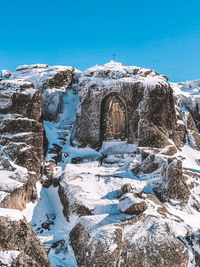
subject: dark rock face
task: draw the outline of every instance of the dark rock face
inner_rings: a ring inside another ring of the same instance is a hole
[[[183,175],[182,168],[182,161],[175,158],[169,158],[167,163],[163,164],[162,171],[162,179],[160,185],[156,188],[154,190],[158,197],[159,198],[163,201],[167,201],[170,199],[174,199],[179,200],[182,202],[187,203],[188,200],[190,195],[190,192],[186,183],[185,178]]]
[[[25,220],[14,221],[4,217],[0,217],[0,233],[1,231],[0,240],[0,250],[15,250],[20,251],[19,255],[12,264],[13,267],[22,266],[40,266],[49,267],[50,265],[47,255],[39,240],[36,236],[31,228]]]
[[[141,69],[134,67],[125,67],[122,65],[118,66],[116,62],[113,67],[111,62],[102,67],[95,67],[85,71],[84,75],[79,79],[80,97],[81,102],[77,110],[77,119],[71,139],[72,143],[84,146],[89,145],[96,148],[101,145],[102,140],[122,139],[123,140],[127,138],[129,143],[132,143],[138,139],[140,146],[151,147],[164,147],[169,144],[168,137],[174,139],[178,145],[179,142],[177,135],[177,123],[172,89],[166,79],[152,71]],[[118,125],[114,124],[117,117]],[[151,83],[145,80],[149,78]],[[107,122],[104,121],[107,117]],[[114,132],[117,131],[118,135]]]

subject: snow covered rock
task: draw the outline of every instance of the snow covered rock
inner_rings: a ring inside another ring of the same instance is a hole
[[[153,267],[167,267],[165,266],[175,267],[179,266],[186,267],[188,262],[188,252],[187,248],[176,236],[170,229],[168,224],[158,217],[149,215],[138,215],[124,222],[121,222],[114,217],[103,215],[99,216],[88,216],[82,217],[80,221],[70,233],[70,240],[79,266],[108,266],[112,267],[117,266],[136,266],[140,267],[144,266]]]
[[[178,200],[186,204],[188,200],[190,195],[190,191],[186,182],[186,178],[183,174],[182,168],[182,164],[181,160],[174,158],[169,158],[168,161],[163,164],[162,169],[162,178],[158,187],[153,189],[159,198],[163,201]]]
[[[84,146],[89,145],[96,148],[101,145],[102,140],[121,139],[128,139],[129,144],[138,140],[140,146],[157,147],[164,147],[169,144],[168,138],[175,139],[178,145],[180,143],[177,136],[177,122],[172,88],[165,77],[157,74],[152,70],[131,66],[123,66],[121,63],[111,62],[101,66],[96,66],[84,71],[79,80],[79,93],[81,102],[77,109],[77,119],[71,139],[72,143]]]
[[[38,267],[41,266],[48,267],[50,266],[48,258],[46,253],[39,240],[36,236],[31,228],[26,221],[22,216],[18,210],[18,213],[13,210],[1,209],[0,214],[0,233],[1,231],[0,240],[0,262],[1,266],[34,266]],[[1,258],[4,254],[4,258],[2,260]]]
[[[119,204],[119,209],[124,213],[132,215],[138,215],[143,212],[147,209],[147,206],[144,200],[140,199],[132,194],[131,193],[127,193],[129,194],[125,194],[122,198],[121,196]]]
[[[74,68],[67,66],[50,66],[43,64],[35,64],[33,65],[27,65],[19,66],[12,74],[10,78],[14,80],[19,79],[25,82],[29,82],[33,84],[34,88],[40,91],[42,95],[43,99],[42,104],[42,112],[44,120],[55,121],[57,120],[57,117],[61,109],[62,103],[63,93],[65,93],[66,89],[72,81],[73,76]]]
[[[43,146],[43,141],[44,129],[43,124],[39,121],[41,116],[41,108],[40,106],[42,99],[40,92],[35,90],[32,83],[16,79],[12,80],[8,79],[0,82],[0,103],[4,103],[0,107],[0,162],[2,163],[0,169],[1,183],[0,181],[1,195],[0,206],[5,207],[21,209],[25,208],[25,203],[34,200],[33,193],[36,182],[39,178],[44,155]]]
[[[10,77],[12,73],[8,70],[2,70],[1,72],[0,81],[2,79],[6,79],[10,78]]]
[[[156,170],[160,167],[161,167],[164,161],[162,157],[160,156],[156,156],[156,155],[152,153],[148,153],[150,154],[143,160],[140,170],[140,171],[144,173],[151,173]]]
[[[126,184],[125,184],[121,187],[119,195],[120,197],[123,196],[123,195],[128,193],[131,192],[132,188],[130,183]]]
[[[99,166],[99,162],[87,162],[89,163],[75,164],[66,164],[65,172],[64,176],[61,180],[59,188],[59,193],[63,207],[63,213],[69,221],[71,215],[75,213],[80,216],[103,213],[120,213],[118,206],[120,190],[123,185],[129,183],[132,188],[136,187],[135,183],[137,183],[136,181],[127,178],[115,177],[115,175],[117,176],[119,172],[117,167],[106,168],[102,166]],[[141,188],[141,184],[138,180],[139,187]]]

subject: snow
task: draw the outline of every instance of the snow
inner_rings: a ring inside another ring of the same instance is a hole
[[[9,162],[11,166],[11,169],[9,170],[5,170],[0,164],[0,199],[1,201],[10,193],[17,188],[19,188],[21,187],[28,181],[29,177],[27,173],[27,169],[19,166],[15,164],[7,158],[5,157]],[[1,151],[2,147],[0,145],[0,153]]]
[[[188,168],[186,169],[191,169],[200,171],[200,166],[198,165],[196,160],[200,159],[200,152],[198,150],[194,149],[190,146],[187,144],[182,147],[182,151],[177,153],[178,157],[180,155],[184,157],[183,162],[182,160],[183,167]]]
[[[34,209],[33,215],[30,224],[35,232],[36,232],[38,236],[43,243],[45,248],[50,250],[48,255],[52,266],[58,266],[63,267],[67,266],[72,267],[76,267],[77,265],[69,241],[69,233],[74,226],[77,222],[78,218],[77,216],[72,216],[70,223],[67,223],[66,219],[62,213],[63,207],[61,203],[57,192],[58,188],[51,187],[47,189],[43,187],[40,192],[40,199]],[[50,226],[50,231],[43,229],[43,233],[40,233],[41,227],[42,222],[48,221],[48,218],[52,219],[54,224]],[[51,245],[60,240],[64,240],[64,244],[63,248],[61,248],[59,252],[56,248],[51,248]],[[40,228],[40,230],[36,229]]]
[[[0,208],[0,216],[6,217],[7,218],[13,221],[18,221],[23,219],[23,215],[21,211],[20,210],[12,209]]]
[[[3,266],[8,267],[10,267],[15,258],[17,258],[17,256],[21,253],[18,251],[13,250],[9,250],[7,251],[0,251],[0,265],[3,267]]]

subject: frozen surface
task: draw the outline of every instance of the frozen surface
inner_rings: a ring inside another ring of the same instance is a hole
[[[14,259],[18,257],[17,256],[21,253],[19,251],[11,250],[7,251],[0,251],[0,266],[5,267],[3,266],[8,267],[10,267],[11,266]]]
[[[42,188],[40,192],[40,198],[34,210],[32,219],[30,222],[30,224],[42,242],[48,253],[49,258],[51,263],[51,266],[56,267],[60,266],[63,267],[67,266],[72,267],[76,267],[77,266],[75,258],[69,242],[69,233],[78,220],[77,216],[72,217],[70,223],[67,222],[62,212],[63,207],[61,203],[58,195],[57,188],[51,187],[47,189]],[[51,225],[49,230],[41,228],[41,224],[50,220],[54,223]],[[61,245],[56,247],[52,248],[52,245],[60,241]]]
[[[10,209],[0,208],[0,216],[6,217],[10,219],[10,220],[17,221],[18,221],[23,219],[23,215],[21,211],[13,209]]]

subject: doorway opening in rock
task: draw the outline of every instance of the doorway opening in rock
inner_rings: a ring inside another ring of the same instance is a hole
[[[124,99],[119,95],[115,93],[111,93],[110,95],[106,96],[103,100],[101,104],[101,141],[108,141],[121,140],[123,141],[127,139],[126,110],[126,103]]]

